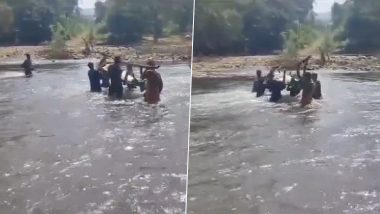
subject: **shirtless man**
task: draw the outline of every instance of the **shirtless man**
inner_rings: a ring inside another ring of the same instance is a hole
[[[312,83],[311,73],[307,72],[306,71],[303,77],[302,88],[302,89],[301,107],[304,107],[312,103],[314,91],[315,91],[315,86],[313,82]]]
[[[306,73],[308,63],[311,58],[311,56],[309,56],[301,62],[304,65],[303,70],[303,75],[301,76],[298,69],[297,74],[298,76],[301,80],[302,95],[301,102],[301,107],[304,107],[312,103],[314,91],[315,91],[315,85],[312,80],[311,75],[311,73],[307,72]]]
[[[155,62],[152,60],[148,60],[147,65],[151,67],[147,67],[142,76],[142,79],[146,79],[147,81],[146,91],[144,95],[145,101],[149,104],[157,104],[160,100],[160,95],[162,91],[163,87],[163,82],[160,74],[156,71],[155,66],[156,68]]]

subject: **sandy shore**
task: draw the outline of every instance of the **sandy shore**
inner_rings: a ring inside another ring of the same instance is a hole
[[[256,69],[269,70],[270,67],[275,66],[281,66],[287,68],[287,70],[294,70],[297,61],[305,57],[299,57],[299,59],[289,60],[284,60],[281,56],[273,55],[268,56],[252,56],[230,57],[195,57],[193,61],[193,78],[225,78],[229,77],[233,78],[248,77],[254,77]],[[323,66],[320,65],[319,56],[314,56],[310,62],[309,69],[313,70],[342,71],[380,71],[380,58],[373,56],[361,56],[335,55],[331,57],[331,62]]]
[[[82,43],[73,41],[68,42],[65,50],[64,57],[60,58],[50,56],[50,46],[46,45],[32,46],[16,46],[0,47],[0,63],[18,62],[24,60],[24,53],[31,53],[33,60],[49,60],[53,61],[62,59],[69,60],[100,59],[105,52],[111,60],[115,56],[122,56],[126,61],[141,62],[145,62],[147,59],[152,58],[161,64],[184,63],[190,63],[191,55],[191,41],[177,36],[173,37],[160,39],[158,43],[155,45],[149,37],[139,44],[128,46],[116,46],[96,45],[92,54],[88,55],[82,54],[85,47]]]

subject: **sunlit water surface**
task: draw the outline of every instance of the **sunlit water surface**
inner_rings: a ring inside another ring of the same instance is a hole
[[[86,63],[58,63],[38,66],[33,78],[26,79],[19,71],[19,66],[0,66],[0,214],[99,214],[154,213],[184,213],[186,197],[186,172],[190,77],[190,69],[185,66],[168,66],[160,69],[165,84],[161,104],[157,106],[147,106],[138,92],[128,95],[130,99],[114,101],[108,99],[106,93],[97,94],[89,93],[89,87]]]
[[[325,214],[346,213],[350,214],[373,213],[380,213],[380,73],[352,73],[330,74],[320,74],[324,99],[313,104],[311,108],[303,109],[299,108],[298,100],[287,96],[278,104],[268,103],[269,97],[257,98],[250,91],[253,83],[247,81],[202,79],[193,81],[191,138],[190,149],[188,213],[193,214],[217,213],[222,214],[236,213],[243,214]]]

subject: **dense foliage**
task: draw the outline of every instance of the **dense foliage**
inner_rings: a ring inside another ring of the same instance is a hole
[[[0,32],[0,42],[5,43],[36,44],[46,41],[50,41],[52,38],[52,28],[62,16],[72,16],[78,13],[77,0],[2,0],[0,3],[0,19],[1,23]],[[7,23],[4,26],[3,23]]]
[[[281,1],[275,0],[235,0],[227,1],[205,0],[196,0],[195,27],[194,48],[195,54],[204,54],[208,55],[213,54],[234,54],[232,53],[261,54],[272,53],[283,48],[284,44],[283,34],[290,29],[313,20],[312,7],[313,9],[313,0],[285,0]]]
[[[297,55],[300,50],[307,49],[313,49],[315,53],[320,52],[327,55],[339,49],[348,53],[371,53],[380,51],[380,0],[347,0],[343,5],[335,4],[332,9],[332,25],[321,26],[321,23],[315,21],[313,9],[313,0],[233,0],[229,1],[211,0],[196,0],[196,6],[195,21],[194,54],[199,55],[264,54],[276,53],[281,51],[292,56]]]
[[[364,1],[360,0],[347,0],[343,5],[335,4],[333,8],[333,25],[341,29],[337,38],[346,42],[345,51],[352,53],[376,53],[380,51],[380,1],[376,0],[368,0]]]
[[[96,29],[100,29],[100,33],[107,35],[109,43],[116,44],[126,44],[140,41],[145,34],[152,34],[156,40],[166,33],[173,33],[177,34],[191,31],[192,25],[193,0],[108,0],[95,2],[95,15],[94,20],[97,25]],[[89,29],[89,24],[84,18],[80,16],[80,10],[78,7],[78,0],[0,0],[0,44],[38,44],[46,41],[69,40]],[[59,35],[59,39],[55,38]]]
[[[161,36],[162,36],[166,28],[177,28],[168,30],[165,32],[176,33],[182,33],[191,31],[193,6],[193,0],[122,0],[107,0],[104,4],[98,3],[97,21],[101,21],[105,19],[107,32],[110,33],[109,42],[115,44],[122,44],[139,41],[144,34],[152,34],[156,42]],[[107,8],[107,15],[103,16],[105,5]]]
[[[107,13],[107,7],[105,3],[101,1],[97,1],[95,4],[95,22],[98,23],[102,22],[105,18]]]
[[[13,34],[14,16],[11,8],[7,5],[3,3],[0,3],[0,44],[12,40]]]

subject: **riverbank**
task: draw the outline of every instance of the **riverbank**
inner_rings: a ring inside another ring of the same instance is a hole
[[[287,60],[278,55],[269,55],[267,56],[249,56],[227,57],[195,57],[193,61],[193,78],[225,78],[229,77],[232,78],[251,77],[255,76],[255,70],[258,69],[268,70],[271,66],[281,66],[287,68],[287,70],[295,70],[295,63],[304,57],[299,57],[299,59]],[[308,69],[315,70],[321,69],[335,71],[349,70],[360,71],[380,71],[380,58],[373,56],[363,56],[359,55],[355,56],[351,55],[333,55],[330,62],[324,66],[319,65],[321,64],[318,56],[313,56]]]
[[[191,58],[191,47],[192,45],[191,40],[178,36],[172,36],[174,37],[162,38],[155,44],[153,43],[152,38],[146,37],[141,43],[128,46],[118,46],[96,45],[92,54],[88,55],[84,54],[85,46],[79,41],[71,41],[67,42],[67,46],[64,51],[63,58],[52,57],[50,53],[51,49],[49,45],[29,46],[16,46],[0,47],[0,63],[18,62],[24,59],[24,54],[27,53],[31,54],[34,60],[49,60],[53,61],[62,59],[69,60],[100,59],[104,53],[111,59],[115,56],[122,56],[125,61],[144,62],[148,59],[152,58],[161,64],[168,64],[189,63]]]

